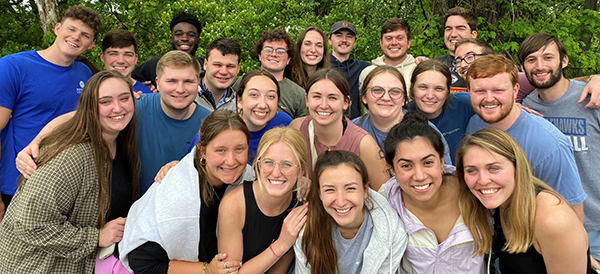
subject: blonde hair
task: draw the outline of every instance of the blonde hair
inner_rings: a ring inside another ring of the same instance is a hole
[[[261,179],[259,175],[261,170],[258,167],[258,160],[261,159],[267,150],[271,145],[280,141],[290,147],[299,165],[300,171],[297,178],[295,190],[300,187],[300,180],[303,174],[307,174],[308,166],[307,158],[308,158],[307,146],[303,136],[299,130],[291,127],[275,127],[265,132],[260,141],[257,151],[256,157],[253,162],[252,165],[254,171],[257,176],[257,180],[260,182],[259,187],[262,192],[263,190]]]
[[[515,183],[514,190],[506,202],[507,206],[500,210],[500,217],[504,224],[503,229],[507,241],[502,250],[511,253],[519,253],[526,252],[528,248],[532,246],[534,238],[536,203],[536,195],[541,191],[548,192],[560,199],[560,203],[565,202],[564,198],[541,180],[534,176],[531,166],[524,152],[514,138],[503,130],[492,128],[486,128],[464,138],[457,152],[457,172],[461,185],[460,197],[459,202],[464,221],[474,238],[475,244],[474,254],[483,255],[491,249],[493,240],[492,229],[488,220],[489,212],[470,191],[467,187],[464,178],[464,166],[463,159],[467,150],[473,146],[477,146],[505,157],[512,163],[515,169],[514,179]]]
[[[160,58],[157,64],[156,71],[157,78],[161,78],[166,67],[173,68],[181,69],[182,68],[193,67],[196,77],[200,79],[200,70],[201,72],[200,64],[196,58],[185,52],[178,50],[173,50],[168,52]]]

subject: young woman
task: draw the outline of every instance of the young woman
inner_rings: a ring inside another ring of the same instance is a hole
[[[386,161],[393,171],[394,176],[385,186],[385,193],[388,200],[404,224],[409,235],[409,243],[402,264],[402,273],[465,273],[480,274],[484,269],[484,261],[482,256],[471,256],[475,249],[472,236],[464,224],[459,205],[459,181],[454,174],[454,166],[444,166],[443,147],[440,134],[427,124],[427,120],[422,114],[413,111],[406,114],[403,121],[391,129],[384,143]]]
[[[383,143],[389,130],[395,125],[402,121],[405,111],[405,104],[407,96],[405,80],[401,73],[395,68],[391,66],[385,65],[383,66],[378,66],[369,73],[366,77],[360,92],[360,97],[364,105],[370,111],[359,118],[352,119],[352,122],[368,132],[373,137],[380,148],[383,152]],[[444,138],[442,138],[444,145],[444,159],[447,163],[451,163],[449,148]],[[433,128],[438,130],[431,122],[430,124]]]
[[[469,94],[465,92],[450,93],[450,89],[452,76],[447,66],[443,63],[437,60],[426,60],[418,64],[413,73],[411,79],[411,86],[410,95],[414,101],[409,104],[409,109],[421,111],[427,118],[431,122],[442,132],[450,148],[450,155],[453,162],[455,161],[456,150],[465,134],[466,128],[470,119],[475,113],[472,108],[470,102]]]
[[[260,142],[257,158],[253,165],[257,178],[254,182],[247,182],[231,191],[231,193],[224,197],[219,209],[218,234],[219,252],[228,254],[228,259],[242,261],[243,265],[238,273],[287,273],[290,264],[294,257],[294,252],[288,252],[294,243],[299,232],[306,220],[307,204],[294,208],[298,203],[294,193],[300,186],[307,169],[307,150],[303,137],[298,130],[287,127],[276,127],[266,132]]]
[[[309,77],[320,68],[331,68],[326,36],[320,28],[312,26],[307,28],[300,34],[296,43],[292,60],[290,75],[290,79],[303,88],[307,89],[306,85]]]
[[[457,171],[463,187],[461,205],[465,213],[465,222],[472,234],[480,236],[475,238],[475,253],[481,255],[493,251],[499,260],[499,268],[502,273],[592,273],[590,264],[587,234],[582,224],[569,204],[555,191],[533,175],[531,167],[525,154],[516,141],[506,132],[498,129],[486,128],[466,137],[458,150],[457,159]],[[494,223],[493,231],[487,220],[493,208]]]
[[[105,71],[98,73],[89,79],[82,91],[76,111],[70,119],[41,140],[39,156],[36,160],[37,170],[27,179],[22,179],[17,192],[0,227],[0,272],[5,273],[93,273],[98,247],[107,247],[121,240],[126,215],[131,203],[137,198],[138,166],[133,92],[131,81],[115,71]]]
[[[244,122],[238,114],[227,110],[217,110],[208,115],[203,122],[199,131],[201,138],[196,148],[182,159],[177,165],[171,168],[161,183],[154,183],[148,190],[130,209],[122,241],[119,245],[120,259],[125,266],[137,273],[235,273],[240,266],[240,260],[230,260],[226,254],[217,254],[217,245],[216,230],[219,204],[227,190],[251,178],[251,170],[247,168],[248,142],[250,134]]]
[[[347,150],[355,153],[366,163],[370,179],[369,186],[377,191],[389,178],[384,161],[380,154],[380,150],[375,141],[367,132],[352,123],[349,119],[344,116],[344,111],[348,108],[350,101],[348,82],[340,72],[334,69],[321,69],[313,74],[308,81],[306,101],[310,116],[295,119],[289,126],[299,129],[304,136],[309,151],[308,160],[310,173],[319,153],[328,150]]]
[[[369,176],[365,165],[356,154],[346,151],[329,151],[320,155],[315,167],[308,197],[309,204],[308,221],[293,247],[296,254],[295,274],[315,274],[362,273],[366,274],[381,273],[396,273],[407,244],[406,232],[394,211],[382,196],[369,188],[368,182]]]

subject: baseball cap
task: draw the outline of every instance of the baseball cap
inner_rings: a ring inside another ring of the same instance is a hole
[[[332,25],[330,32],[330,34],[332,34],[342,29],[347,29],[351,31],[355,36],[356,34],[356,30],[353,24],[347,21],[338,21]]]

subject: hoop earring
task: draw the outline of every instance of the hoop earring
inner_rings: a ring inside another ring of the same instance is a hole
[[[205,158],[201,157],[200,160],[200,165],[205,166],[206,166],[206,162]]]

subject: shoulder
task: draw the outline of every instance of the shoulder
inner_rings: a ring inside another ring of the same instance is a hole
[[[567,202],[548,192],[542,191],[537,195],[536,200],[535,225],[535,233],[537,241],[560,238],[564,238],[569,231],[574,232],[581,227],[581,223],[574,211]]]
[[[230,213],[234,213],[238,217],[240,216],[239,213],[245,211],[245,204],[244,187],[245,183],[242,184],[235,187],[224,195],[221,202],[219,206],[219,210],[224,212],[229,213],[223,216],[229,215]]]
[[[308,117],[299,117],[301,118],[297,118],[290,122],[289,126],[293,128],[300,129],[301,126],[307,118]]]
[[[267,123],[266,128],[270,128],[278,126],[286,126],[290,124],[293,120],[292,119],[287,113],[278,111],[274,117],[269,121]]]

